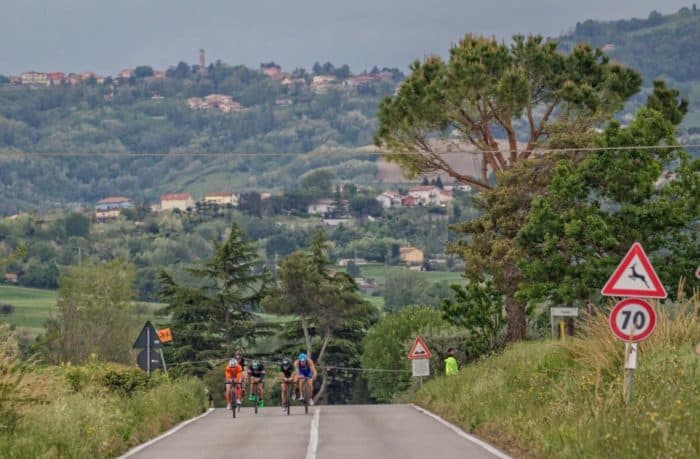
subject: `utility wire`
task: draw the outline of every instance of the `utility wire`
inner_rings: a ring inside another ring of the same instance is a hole
[[[421,156],[422,152],[407,152],[395,153],[383,151],[345,151],[341,150],[302,152],[178,152],[156,153],[113,152],[95,153],[60,152],[33,152],[6,150],[0,150],[0,156],[11,157],[15,156],[24,157],[152,157],[282,157],[286,156],[297,157],[306,155],[329,156]],[[614,151],[649,150],[688,149],[700,148],[700,144],[652,145],[567,148],[535,148],[530,151],[534,154],[595,152]],[[457,149],[438,153],[439,155],[470,154],[476,155],[486,153],[510,154],[510,150],[506,149],[482,150],[461,150]],[[521,153],[526,150],[519,149],[517,152]]]
[[[352,367],[330,366],[317,366],[318,369],[324,369],[334,371],[345,371],[368,372],[402,373],[410,372],[410,370],[402,369],[392,369],[372,368]],[[227,362],[230,358],[219,358],[217,359],[202,360],[173,363],[168,363],[168,367],[174,367],[199,363],[206,363],[216,365]],[[263,363],[266,367],[271,368],[277,367],[281,361],[273,361],[262,359],[257,359],[245,358],[248,363],[253,360],[257,360]]]

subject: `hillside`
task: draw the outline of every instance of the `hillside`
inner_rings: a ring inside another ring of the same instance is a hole
[[[585,42],[602,49],[613,58],[638,70],[643,75],[645,87],[650,87],[653,80],[660,78],[671,82],[690,101],[690,112],[682,125],[687,136],[700,134],[700,12],[694,4],[691,8],[683,8],[674,14],[664,15],[654,11],[645,19],[633,19],[603,22],[590,20],[578,23],[572,32],[560,38],[561,50],[570,51],[576,43]],[[697,138],[690,143],[698,143]]]
[[[112,195],[126,195],[136,201],[154,201],[165,192],[189,192],[198,196],[211,191],[280,193],[299,185],[300,177],[320,167],[332,169],[336,182],[378,187],[380,182],[399,183],[406,181],[396,166],[378,160],[370,145],[375,131],[377,107],[382,98],[394,92],[404,76],[398,69],[378,69],[353,75],[347,65],[337,68],[330,63],[287,72],[270,62],[257,69],[217,61],[205,67],[181,62],[164,72],[143,65],[109,78],[92,74],[28,73],[16,77],[0,76],[0,217],[24,210],[49,210],[56,207],[91,207],[97,199]],[[641,71],[647,89],[655,78],[668,79],[690,102],[690,111],[680,128],[681,140],[687,144],[700,144],[700,14],[694,6],[666,16],[652,11],[648,18],[603,22],[588,20],[577,24],[572,32],[557,39],[563,52],[570,51],[576,43],[587,42],[602,48],[613,58]],[[632,99],[629,110],[644,100],[643,93]],[[475,168],[479,165],[469,158],[459,168]]]
[[[135,199],[154,199],[162,192],[231,190],[240,191],[278,189],[297,184],[298,177],[309,170],[309,163],[338,166],[338,179],[354,179],[358,184],[374,178],[376,169],[365,152],[357,160],[347,154],[347,149],[369,144],[375,129],[375,115],[380,98],[392,94],[403,75],[396,69],[377,70],[353,76],[346,67],[336,68],[331,64],[315,67],[313,75],[301,69],[287,74],[271,62],[260,69],[228,65],[219,61],[204,68],[181,63],[165,72],[156,72],[148,66],[138,67],[127,77],[66,76],[55,84],[40,79],[45,75],[30,72],[14,78],[0,77],[0,184],[0,215],[31,208],[90,202],[110,194],[128,194]],[[294,160],[298,154],[340,148],[340,154],[302,159],[303,171]],[[186,153],[234,153],[238,154],[209,157],[176,156]],[[61,157],[30,156],[47,154]],[[106,153],[112,156],[95,157]]]

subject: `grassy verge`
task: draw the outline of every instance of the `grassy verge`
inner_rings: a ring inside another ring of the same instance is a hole
[[[203,383],[199,380],[187,378],[171,380],[160,374],[148,381],[141,370],[113,365],[93,363],[83,367],[53,367],[33,370],[25,374],[25,382],[21,388],[22,397],[16,397],[18,420],[11,429],[0,430],[0,457],[9,458],[60,457],[83,458],[103,458],[116,456],[133,446],[143,442],[182,421],[203,412],[207,404]]]
[[[439,414],[519,457],[590,458],[700,458],[700,357],[692,351],[700,336],[700,305],[697,297],[694,301],[658,308],[659,320],[654,336],[640,346],[639,366],[635,374],[632,405],[626,406],[622,394],[623,378],[622,363],[623,345],[612,337],[604,315],[588,318],[581,336],[564,343],[546,342],[527,342],[514,345],[501,354],[464,368],[458,376],[435,378],[413,395],[414,402]]]

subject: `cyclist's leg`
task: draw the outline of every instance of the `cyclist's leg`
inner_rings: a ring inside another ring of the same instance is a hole
[[[225,384],[225,398],[229,407],[230,407],[231,403],[231,383],[228,382],[228,380]]]
[[[283,379],[281,382],[281,400],[283,408],[285,405],[286,407],[286,398],[287,382]]]
[[[236,380],[235,388],[235,392],[236,404],[240,404],[241,403],[241,399],[242,393],[241,395],[242,389],[241,380],[240,378]]]

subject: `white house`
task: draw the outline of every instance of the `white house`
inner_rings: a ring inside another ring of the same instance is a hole
[[[189,193],[178,193],[174,194],[165,194],[161,196],[161,211],[173,210],[177,209],[185,212],[189,208],[194,207],[194,201],[192,197]]]
[[[395,207],[401,207],[401,200],[402,196],[398,192],[392,191],[385,191],[376,197],[376,200],[381,204],[384,209]]]
[[[234,193],[228,192],[212,192],[204,195],[202,202],[209,204],[226,205],[230,204],[233,206],[238,206],[238,197]]]
[[[407,195],[415,199],[416,204],[425,206],[428,205],[432,205],[435,203],[437,195],[440,190],[434,186],[427,185],[423,186],[419,186],[413,187],[408,190]]]
[[[310,204],[307,208],[307,213],[310,215],[322,215],[331,211],[335,208],[333,199],[320,199]]]
[[[424,206],[432,205],[437,206],[444,206],[453,200],[453,194],[452,190],[442,190],[438,187],[434,186],[418,186],[409,189],[407,195],[415,200],[416,204]]]

